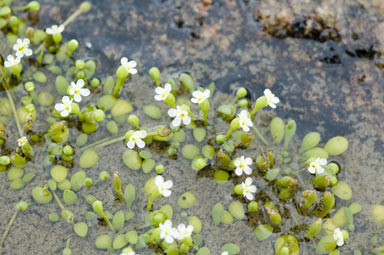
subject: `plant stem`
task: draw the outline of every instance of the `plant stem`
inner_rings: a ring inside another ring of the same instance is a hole
[[[125,139],[125,136],[121,136],[116,138],[111,138],[109,137],[95,142],[84,147],[79,149],[79,151],[83,151],[90,148],[94,147],[96,148],[105,146],[121,141]]]
[[[209,125],[208,124],[207,117],[207,112],[205,111],[203,111],[203,121],[205,126]]]
[[[120,79],[117,79],[115,87],[112,94],[113,97],[117,98],[119,95],[120,86],[123,84],[124,84],[124,80]]]
[[[147,212],[149,212],[151,210],[154,198],[156,197],[156,194],[151,194],[151,195],[148,202],[147,208]]]
[[[233,131],[232,126],[228,131],[226,135],[225,136],[225,140],[228,140],[230,137]]]
[[[270,145],[268,141],[264,138],[260,131],[254,126],[252,126],[252,128],[258,137],[264,144],[268,146]]]
[[[8,224],[6,229],[0,240],[0,248],[2,248],[4,242],[11,227],[18,214],[19,210],[16,210],[13,215],[9,223]]]
[[[11,89],[7,82],[6,83],[6,78],[3,72],[4,71],[1,67],[0,69],[1,77],[3,82],[3,86],[4,88],[11,105],[12,110],[15,120],[17,128],[19,133],[19,137],[23,137],[24,134],[23,133],[17,112],[13,99],[13,97]]]
[[[62,204],[60,200],[56,194],[53,190],[51,190],[53,195],[59,206],[62,210],[65,210],[66,209],[63,204]]]

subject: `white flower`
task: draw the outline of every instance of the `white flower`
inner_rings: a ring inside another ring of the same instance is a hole
[[[23,38],[25,39],[17,39],[16,43],[13,47],[13,51],[14,49],[16,52],[16,56],[20,58],[21,58],[25,55],[26,56],[30,56],[32,55],[32,51],[29,47],[30,41],[28,38]]]
[[[47,34],[53,35],[55,34],[59,34],[63,32],[65,28],[65,26],[63,25],[58,25],[60,26],[54,25],[52,26],[51,27],[46,29]]]
[[[324,167],[327,163],[327,160],[323,158],[317,158],[315,161],[311,162],[308,168],[308,171],[313,174],[320,174],[324,173],[324,170],[323,165]]]
[[[229,255],[228,251],[224,251],[220,254],[223,255]]]
[[[67,117],[70,113],[72,109],[71,103],[72,105],[73,100],[68,97],[69,96],[64,96],[62,99],[62,103],[58,103],[55,105],[55,109],[60,112],[61,116],[63,117]]]
[[[142,139],[146,137],[147,135],[146,131],[142,130],[138,131],[136,131],[131,135],[127,144],[127,146],[129,149],[133,149],[137,144],[137,147],[141,148],[141,149],[145,147],[145,143]]]
[[[272,90],[266,89],[264,90],[264,94],[267,99],[268,105],[272,108],[276,108],[276,104],[280,102],[279,98],[274,95],[271,91]]]
[[[250,175],[252,171],[253,170],[249,167],[252,163],[252,159],[250,157],[244,158],[246,157],[242,156],[239,158],[235,159],[234,164],[236,167],[235,171],[236,175],[241,176],[243,172],[243,170],[245,174]]]
[[[131,74],[135,74],[137,73],[137,69],[135,69],[136,65],[137,65],[135,61],[131,60],[132,61],[127,61],[129,60],[125,57],[121,58],[121,65],[125,68],[127,72]]]
[[[333,238],[337,241],[337,245],[340,246],[344,245],[344,238],[342,233],[339,228],[336,228],[333,233]]]
[[[164,224],[160,223],[159,226],[160,230],[161,230],[160,234],[160,238],[165,240],[168,243],[173,243],[174,239],[178,239],[178,231],[174,228],[172,228],[172,221],[168,219],[168,220],[165,221]]]
[[[176,109],[172,108],[168,110],[168,115],[173,118],[176,118],[172,121],[172,125],[175,127],[181,126],[180,125],[182,121],[184,125],[186,125],[190,124],[191,120],[187,111],[182,109],[180,106],[177,106]]]
[[[13,55],[9,55],[8,54],[7,59],[4,64],[5,67],[8,68],[9,68],[20,63],[20,59],[21,58],[17,57],[15,59]]]
[[[239,113],[241,114],[238,114],[240,125],[244,132],[248,132],[250,129],[248,128],[253,126],[253,124],[250,118],[249,119],[249,115],[248,111],[244,110],[243,110]]]
[[[161,176],[159,175],[155,177],[155,181],[154,182],[157,187],[158,187],[158,191],[165,197],[169,197],[171,195],[171,191],[170,189],[172,188],[173,184],[172,180],[168,180],[164,182],[164,178]]]
[[[24,136],[17,140],[18,142],[18,146],[21,147],[23,146],[28,142],[27,137]]]
[[[179,224],[177,228],[178,232],[178,240],[183,240],[183,239],[191,236],[193,231],[193,227],[192,225],[188,225],[187,227],[183,224]]]
[[[205,89],[204,92],[197,90],[192,93],[193,98],[191,99],[192,103],[196,103],[199,104],[203,102],[210,97],[210,91],[209,89]]]
[[[243,191],[243,196],[247,198],[249,200],[253,200],[254,196],[254,192],[255,193],[257,189],[255,185],[252,185],[252,178],[248,177],[249,178],[246,178],[245,182],[242,183]]]
[[[130,251],[128,252],[124,252],[119,255],[136,255],[136,253],[134,251]],[[137,254],[137,255],[138,255],[139,254]]]
[[[74,99],[74,101],[79,102],[81,102],[82,96],[89,96],[90,94],[90,90],[86,88],[83,88],[84,84],[84,80],[80,79],[76,82],[77,83],[71,82],[71,85],[69,89],[69,95],[71,95]]]
[[[168,96],[172,89],[172,88],[171,84],[167,83],[164,86],[164,88],[158,87],[156,87],[155,92],[155,93],[158,94],[153,97],[158,101],[164,101]]]

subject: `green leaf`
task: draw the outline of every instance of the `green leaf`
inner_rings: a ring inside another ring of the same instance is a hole
[[[273,228],[272,226],[266,224],[262,224],[257,227],[256,228],[254,232],[256,237],[259,241],[262,241],[266,239],[272,234]]]
[[[221,203],[217,203],[212,209],[212,217],[215,225],[218,226],[220,223],[224,215],[224,210],[225,210],[222,204]]]

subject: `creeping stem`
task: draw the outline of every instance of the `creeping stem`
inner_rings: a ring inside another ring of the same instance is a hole
[[[270,145],[268,141],[264,138],[260,131],[254,126],[252,126],[252,128],[260,140],[267,146],[268,146]]]
[[[12,90],[11,92],[10,87],[7,82],[4,74],[4,70],[1,68],[0,67],[0,72],[3,83],[3,87],[4,87],[6,93],[11,105],[12,110],[15,120],[18,132],[19,132],[19,137],[23,137],[23,133],[17,112],[13,99]]]
[[[8,224],[6,229],[0,240],[0,250],[2,246],[12,225],[18,214],[19,210],[16,210],[13,215],[9,223]]]

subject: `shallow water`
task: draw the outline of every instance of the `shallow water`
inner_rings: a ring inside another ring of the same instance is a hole
[[[252,94],[252,100],[260,96],[265,88],[270,88],[282,100],[275,112],[263,111],[260,115],[265,121],[275,114],[285,119],[294,118],[298,125],[298,134],[301,139],[308,131],[320,131],[323,142],[336,135],[346,136],[351,144],[346,154],[337,158],[343,166],[340,178],[352,185],[353,199],[362,205],[363,211],[355,217],[356,232],[351,233],[346,245],[339,250],[343,254],[351,254],[355,248],[366,252],[374,247],[369,244],[375,224],[370,221],[370,205],[383,203],[384,188],[382,176],[384,148],[384,85],[382,51],[384,47],[384,5],[379,1],[307,1],[303,0],[283,1],[249,1],[215,0],[211,6],[204,6],[201,1],[166,1],[148,0],[126,1],[94,1],[93,9],[65,29],[64,39],[76,38],[81,45],[88,45],[77,53],[85,59],[96,58],[99,64],[98,76],[102,78],[114,73],[121,57],[126,56],[137,61],[139,74],[131,79],[125,87],[122,97],[137,105],[153,101],[152,81],[146,74],[150,66],[158,66],[164,77],[176,77],[182,71],[189,71],[200,85],[207,85],[213,80],[220,91],[214,105],[218,106],[227,97],[220,92],[233,93],[239,86],[246,86]],[[164,179],[173,179],[175,183],[171,197],[155,201],[157,208],[168,202],[174,207],[174,222],[183,222],[177,202],[178,196],[187,191],[194,192],[199,203],[188,211],[188,215],[198,215],[203,223],[202,239],[204,245],[210,248],[212,254],[218,254],[223,243],[232,242],[240,246],[242,254],[273,254],[273,244],[278,234],[262,242],[257,241],[246,221],[235,220],[233,224],[216,227],[212,223],[210,211],[214,203],[221,202],[227,206],[233,199],[230,194],[233,187],[232,181],[219,186],[210,178],[197,178],[197,173],[190,168],[190,162],[179,156],[177,161],[168,159],[161,163],[167,166]],[[100,227],[95,222],[91,223],[87,238],[79,238],[73,231],[71,225],[64,222],[52,223],[48,220],[48,213],[59,212],[57,204],[53,202],[47,205],[31,206],[26,213],[19,214],[6,239],[3,254],[33,254],[60,254],[67,239],[71,239],[72,254],[106,254],[94,247],[94,240],[99,234],[109,233],[109,229]],[[4,229],[14,210],[14,204],[21,199],[29,200],[32,187],[44,184],[49,176],[49,167],[45,169],[41,164],[45,153],[36,153],[37,157],[25,168],[25,172],[34,172],[38,176],[21,191],[10,190],[6,173],[0,173],[0,204],[0,230]],[[100,170],[119,171],[124,182],[137,184],[137,190],[154,173],[145,174],[141,171],[129,171],[120,159],[126,149],[122,143],[98,149],[100,160],[98,166],[86,171],[90,177],[96,178]],[[81,1],[41,1],[39,29],[63,22],[76,8]],[[108,181],[86,191],[105,202],[104,207],[114,213],[124,207],[113,202],[113,189]],[[137,216],[126,224],[126,231],[142,224],[147,197],[139,191],[133,209]],[[83,199],[81,202],[69,207],[80,219],[90,207]],[[314,254],[313,248],[314,242],[303,242],[301,244],[301,254]],[[13,123],[7,127],[7,133],[16,134],[9,139],[10,145],[16,146],[17,130]],[[109,134],[105,131],[90,136],[90,143]],[[379,235],[378,246],[384,244],[382,239],[383,227],[379,225],[377,229]],[[35,123],[38,129],[46,130],[49,125],[42,121]],[[153,122],[139,111],[144,126]],[[260,148],[256,146],[248,151],[255,155],[260,152]],[[129,127],[127,123],[119,129],[123,135]],[[165,112],[168,108],[163,104],[154,102]],[[80,133],[73,128],[70,135],[74,137]],[[261,189],[266,185],[260,181],[255,184]],[[225,131],[221,123],[217,123],[219,131]],[[151,254],[151,250],[143,250],[139,254]],[[11,53],[10,47],[1,54]],[[0,97],[5,97],[4,92],[0,92]],[[38,91],[46,88],[38,87]]]

